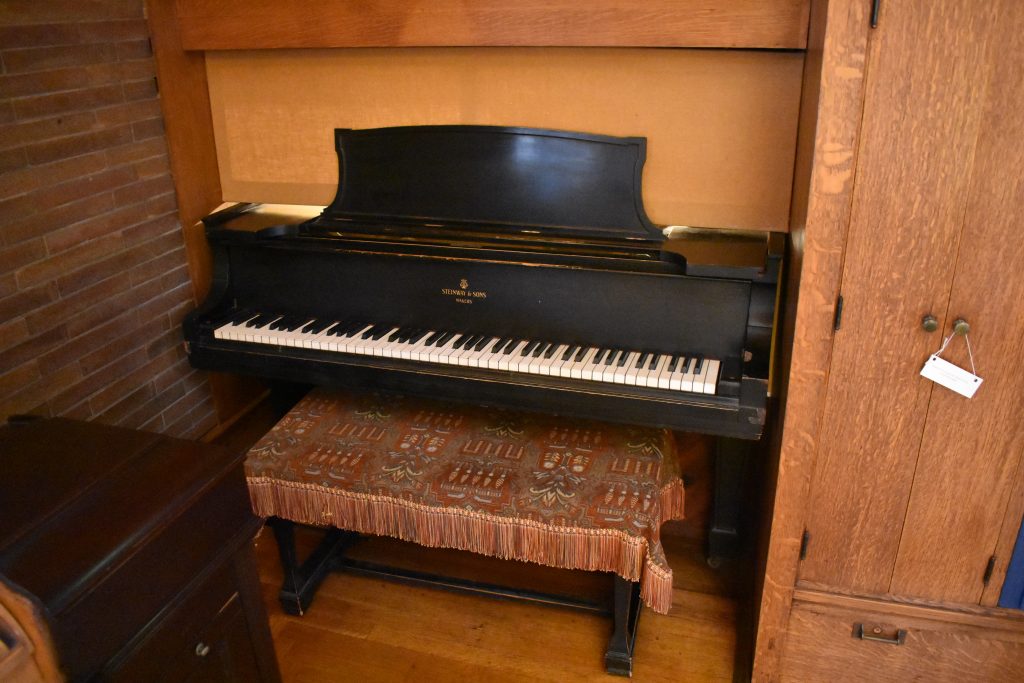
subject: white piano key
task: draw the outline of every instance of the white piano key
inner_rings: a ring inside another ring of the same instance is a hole
[[[596,381],[601,381],[601,374],[604,368],[603,364],[606,354],[601,353],[602,349],[598,348],[595,353],[590,355],[586,361],[582,371],[581,377],[583,380]]]
[[[612,361],[608,364],[608,357],[604,358],[602,372],[599,381],[610,383],[614,381],[614,375],[618,368],[617,364],[619,360],[620,354],[617,350],[610,355]]]
[[[680,391],[689,392],[693,392],[693,382],[695,378],[696,358],[691,358],[686,366],[686,370],[681,379]]]
[[[528,342],[524,340],[514,341],[512,349],[508,353],[502,352],[498,362],[498,369],[504,371],[514,371],[513,367],[520,352]]]
[[[541,374],[557,376],[559,367],[565,362],[561,358],[570,345],[564,344],[558,344],[550,358],[548,358],[541,365]]]
[[[574,356],[573,361],[569,367],[569,377],[575,379],[583,379],[583,371],[589,364],[594,356],[599,350],[595,347],[591,347],[586,350],[583,357],[580,361],[576,361]]]
[[[644,386],[667,389],[668,387],[668,378],[665,372],[671,360],[671,354],[662,354],[655,368],[647,378]]]
[[[637,371],[635,365],[641,354],[640,352],[634,351],[626,354],[626,362],[613,374],[613,382],[621,384],[635,384],[636,373]],[[627,376],[629,376],[632,372],[632,382],[627,382]]]

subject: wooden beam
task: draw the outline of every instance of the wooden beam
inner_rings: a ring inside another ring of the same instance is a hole
[[[170,162],[177,198],[179,218],[183,231],[189,270],[196,304],[204,299],[210,286],[212,263],[209,247],[199,221],[222,203],[221,185],[211,116],[204,54],[187,52],[183,49],[174,0],[147,0],[146,9],[153,49]],[[216,412],[221,423],[228,422],[248,405],[260,389],[253,380],[211,372],[210,379]]]
[[[670,47],[804,49],[806,42],[810,0],[651,0],[641,3],[630,0],[523,0],[517,3],[500,0],[268,0],[176,0],[182,43],[186,50],[294,48],[464,46],[551,46]]]

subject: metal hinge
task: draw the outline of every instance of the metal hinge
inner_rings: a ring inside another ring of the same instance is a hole
[[[834,331],[838,331],[841,326],[841,320],[843,309],[843,299],[842,295],[839,295],[835,306],[834,319],[833,323]]]
[[[805,528],[802,535],[800,548],[799,555],[799,559],[803,560],[806,558],[809,541],[810,536],[808,530]]]
[[[982,581],[984,586],[988,586],[990,582],[994,570],[997,557],[994,555],[989,558],[989,559],[984,572]]]
[[[879,20],[880,8],[881,0],[873,0],[870,21],[870,25],[872,29],[877,28]]]

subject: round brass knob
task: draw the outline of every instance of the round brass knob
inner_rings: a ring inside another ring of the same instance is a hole
[[[954,323],[953,330],[955,334],[963,336],[968,334],[970,330],[970,327],[966,320],[959,318]]]
[[[934,315],[928,314],[923,317],[922,322],[922,327],[924,331],[929,332],[933,332],[937,330],[939,326],[938,321]]]
[[[200,641],[195,648],[195,654],[200,657],[204,657],[208,655],[210,651],[210,647],[206,644]]]

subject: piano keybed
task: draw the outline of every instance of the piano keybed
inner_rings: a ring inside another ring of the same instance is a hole
[[[411,362],[470,367],[499,371],[641,387],[691,394],[716,395],[722,362],[698,355],[676,354],[617,348],[602,348],[581,343],[528,339],[513,336],[499,337],[491,335],[403,326],[357,319],[338,320],[252,311],[238,312],[214,329],[215,339],[262,345],[301,348],[332,353],[399,359]]]

